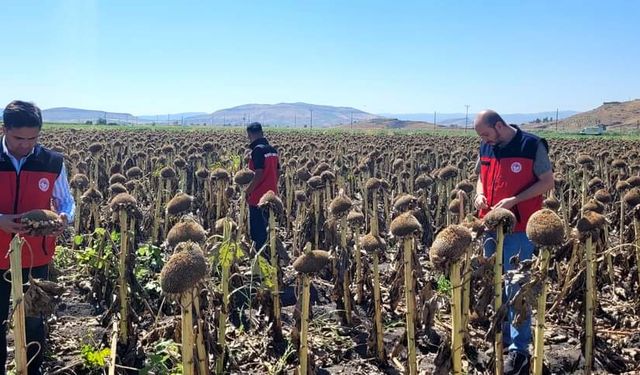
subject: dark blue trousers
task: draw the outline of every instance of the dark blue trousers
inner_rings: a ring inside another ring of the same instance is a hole
[[[268,226],[268,212],[257,206],[249,206],[250,235],[255,247],[256,251],[260,251],[266,243],[268,236],[267,230]],[[263,249],[263,254],[268,258],[269,254],[267,249]]]
[[[25,317],[26,331],[26,338],[27,344],[35,341],[39,343],[40,347],[34,344],[27,348],[27,359],[28,361],[35,357],[28,367],[28,375],[41,375],[41,366],[44,358],[45,340],[44,317]],[[6,371],[7,347],[7,340],[6,335],[8,322],[7,322],[10,303],[11,288],[11,284],[1,277],[7,270],[0,270],[0,375],[5,375]],[[31,273],[34,278],[44,279],[48,279],[48,265],[41,266],[32,268]],[[23,281],[28,282],[29,269],[23,269]]]
[[[527,317],[519,326],[512,323],[516,313],[512,307],[509,307],[506,321],[504,322],[502,330],[504,348],[521,352],[525,354],[529,354],[529,345],[532,339],[531,324],[531,314],[530,310]],[[514,266],[509,262],[510,258],[517,255],[520,260],[529,260],[533,258],[534,246],[523,231],[505,235],[503,247],[503,273],[513,270]],[[520,289],[520,285],[514,282],[508,282],[505,280],[503,287],[503,304],[507,303]],[[491,232],[486,235],[484,245],[484,253],[485,257],[489,257],[495,253],[496,247],[496,237],[495,232]]]

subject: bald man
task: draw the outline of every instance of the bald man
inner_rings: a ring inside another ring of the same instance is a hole
[[[479,210],[479,216],[483,217],[491,210],[500,207],[511,210],[515,215],[517,222],[513,233],[506,235],[503,250],[503,273],[515,269],[509,260],[516,256],[521,260],[532,259],[534,247],[527,237],[525,231],[528,220],[533,213],[542,208],[543,195],[554,187],[554,177],[548,154],[548,143],[543,139],[523,131],[516,126],[507,124],[498,113],[492,110],[484,110],[477,115],[474,123],[476,132],[481,138],[480,152],[476,168],[479,177],[476,187],[475,207]],[[530,361],[529,346],[532,337],[530,312],[521,325],[512,324],[516,312],[509,308],[506,320],[502,327],[504,348],[508,350],[504,366],[504,375],[528,374]],[[503,304],[508,302],[519,290],[519,284],[505,280],[503,299]],[[490,257],[495,251],[496,241],[484,241],[484,252],[486,257]],[[495,233],[487,233],[488,238],[495,239]]]

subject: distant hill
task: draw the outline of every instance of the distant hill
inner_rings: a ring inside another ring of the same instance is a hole
[[[501,115],[506,122],[516,124],[522,124],[531,122],[537,119],[542,119],[546,117],[555,119],[556,111],[550,111],[548,112],[524,113],[509,113]],[[465,113],[436,113],[436,121],[439,125],[454,126],[465,126]],[[433,122],[433,113],[420,113],[398,114],[387,113],[380,116],[392,118],[396,118],[400,120],[413,121]],[[580,112],[568,110],[558,111],[558,119],[564,119]],[[468,122],[468,126],[472,126],[475,114],[469,113]]]
[[[433,127],[433,113],[391,114],[371,114],[355,108],[299,103],[259,104],[246,104],[209,113],[203,112],[190,112],[137,116],[132,114],[64,107],[51,108],[43,110],[44,122],[84,123],[90,121],[97,123],[98,119],[105,118],[110,123],[164,124],[207,125],[223,125],[240,126],[256,120],[266,125],[272,125],[292,127],[308,127],[313,116],[313,127],[350,126],[351,122],[361,125],[354,127],[397,128]],[[640,118],[640,99],[627,102],[608,102],[594,110],[582,113],[571,111],[560,111],[558,115],[560,120],[559,126],[564,126],[568,129],[576,129],[601,123],[613,128],[635,126]],[[502,114],[503,118],[509,123],[524,124],[532,128],[543,128],[555,125],[555,121],[544,123],[535,123],[536,119],[555,119],[556,111],[517,114]],[[465,113],[438,113],[436,118],[438,126],[451,127],[465,127]],[[474,114],[469,113],[468,126],[472,127]]]
[[[302,127],[310,125],[312,117],[314,127],[338,126],[344,124],[350,124],[352,119],[355,122],[377,119],[382,117],[349,107],[340,107],[302,103],[282,103],[273,105],[265,104],[248,104],[221,110],[212,113],[200,112],[188,112],[180,113],[137,116],[127,113],[119,113],[63,107],[42,110],[44,122],[84,123],[90,121],[97,123],[99,119],[106,117],[107,122],[124,123],[137,123],[141,124],[157,122],[159,124],[212,125],[243,125],[256,120],[266,125],[293,126]]]
[[[240,125],[256,121],[260,122],[266,125],[293,126],[302,127],[310,125],[312,120],[314,127],[323,127],[351,123],[351,119],[357,122],[381,117],[350,107],[340,107],[299,103],[259,104],[248,104],[221,110],[208,114],[185,118],[185,124],[221,124]]]
[[[565,130],[576,131],[586,127],[594,126],[598,124],[606,125],[609,130],[628,130],[640,127],[640,98],[635,100],[619,102],[605,102],[600,106],[592,110],[576,114],[563,120],[558,122],[558,129]],[[549,128],[555,128],[555,123],[540,124],[532,123],[531,127],[542,129]]]
[[[53,108],[42,110],[43,121],[48,122],[58,122],[79,123],[83,123],[87,121],[91,121],[96,124],[99,118],[106,118],[107,122],[125,122],[134,121],[134,116],[128,113],[118,113],[95,110],[91,110],[63,107]]]

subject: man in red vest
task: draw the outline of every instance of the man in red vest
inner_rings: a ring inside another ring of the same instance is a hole
[[[513,270],[514,266],[510,261],[515,255],[521,260],[532,259],[534,247],[527,237],[525,231],[529,217],[536,211],[542,208],[543,195],[554,187],[554,177],[548,154],[548,144],[545,140],[506,123],[499,114],[491,110],[486,110],[479,113],[475,120],[475,129],[481,140],[479,160],[476,169],[479,175],[476,190],[475,206],[481,218],[494,208],[501,207],[513,211],[517,221],[513,233],[506,235],[503,250],[503,272]],[[504,346],[508,351],[504,366],[504,375],[528,374],[530,361],[529,346],[531,339],[531,319],[530,314],[522,324],[516,326],[512,322],[515,315],[514,309],[510,307],[502,330],[503,334]],[[520,286],[515,282],[505,281],[503,299],[504,304],[518,292]],[[487,258],[495,252],[496,241],[485,241],[484,251]],[[489,238],[495,238],[495,233],[489,233]]]
[[[277,195],[278,191],[279,165],[279,159],[277,151],[272,147],[264,136],[262,126],[258,121],[247,125],[247,134],[250,142],[251,156],[249,163],[249,167],[255,174],[253,179],[246,190],[249,207],[250,234],[255,246],[256,250],[260,251],[266,242],[267,236],[268,215],[257,205],[264,194],[271,190]],[[264,250],[263,255],[269,255]]]
[[[43,237],[25,236],[25,228],[19,221],[22,214],[33,209],[55,209],[65,224],[73,220],[75,204],[70,191],[62,155],[38,145],[38,139],[42,126],[41,110],[31,102],[13,101],[3,110],[3,132],[0,155],[0,275],[5,273],[10,266],[7,254],[13,235],[21,234],[30,246],[23,246],[22,256],[23,280],[28,280],[29,267],[34,278],[48,279],[48,265],[54,256],[56,235]],[[35,316],[25,318],[26,336],[27,343],[38,342],[41,346],[30,345],[26,353],[29,360],[33,359],[28,367],[28,375],[40,375],[45,345],[44,316]],[[4,375],[7,355],[6,326],[8,315],[11,286],[4,278],[0,278],[0,375]]]

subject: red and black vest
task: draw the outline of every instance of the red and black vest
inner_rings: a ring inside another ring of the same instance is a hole
[[[247,199],[248,204],[252,206],[257,206],[262,196],[270,190],[278,195],[278,181],[279,157],[276,149],[270,145],[265,138],[260,138],[251,143],[252,155],[249,161],[249,169],[253,171],[260,169],[264,169],[263,179],[254,189],[250,194]]]
[[[489,208],[493,206],[503,199],[515,196],[525,190],[538,181],[533,168],[538,147],[541,141],[548,150],[547,141],[514,126],[517,130],[516,135],[505,147],[495,147],[482,142],[480,148],[480,177]],[[537,196],[519,203],[511,208],[517,220],[514,232],[525,232],[528,220],[533,213],[542,208],[543,196]],[[479,211],[479,216],[483,217],[488,213],[489,209]]]
[[[32,154],[28,156],[19,173],[17,173],[11,161],[7,155],[0,151],[0,214],[20,214],[35,209],[52,209],[52,195],[55,182],[61,172],[63,157],[59,154],[36,145]],[[24,236],[30,247],[25,244],[22,250],[22,267],[26,268],[44,265],[50,263],[55,251],[55,237],[34,236]],[[0,270],[10,269],[9,257],[7,255],[13,235],[0,230]]]

